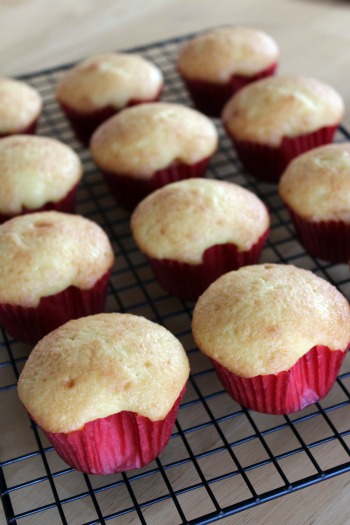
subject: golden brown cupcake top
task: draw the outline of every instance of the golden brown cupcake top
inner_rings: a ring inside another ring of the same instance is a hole
[[[283,201],[300,216],[309,221],[326,221],[339,220],[350,223],[350,144],[344,143],[342,144],[332,144],[316,148],[298,157],[291,162],[281,178],[279,185],[279,192]]]
[[[190,179],[168,185],[154,192],[142,201],[135,210],[131,219],[131,227],[134,238],[141,251],[150,257],[161,259],[165,258],[195,264],[200,264],[205,250],[213,245],[231,243],[237,246],[240,251],[248,251],[269,227],[269,217],[266,207],[258,197],[251,192],[233,183],[215,180],[201,179]]]
[[[216,29],[197,36],[188,41],[180,50],[177,62],[178,71],[187,79],[193,79],[207,81],[215,83],[227,83],[234,74],[252,76],[277,62],[279,58],[279,49],[274,40],[264,32],[252,28],[231,26]]]
[[[7,221],[0,226],[0,303],[33,307],[37,306],[41,298],[60,292],[70,286],[75,286],[81,289],[89,289],[112,267],[114,260],[112,248],[107,236],[99,225],[79,215],[72,215],[54,211],[32,213],[16,217]]]
[[[22,131],[34,122],[40,115],[42,108],[42,100],[37,90],[24,82],[4,77],[0,77],[0,134],[14,134]]]
[[[258,375],[273,374],[289,370],[298,360],[316,345],[326,345],[332,350],[345,350],[350,341],[350,307],[348,301],[334,286],[310,272],[290,265],[263,264],[250,266],[225,274],[210,286],[199,299],[194,309],[192,328],[195,341],[200,350],[236,375],[243,377],[253,377]]]
[[[117,110],[125,107],[131,100],[154,100],[161,90],[163,85],[163,75],[158,67],[141,56],[135,54],[117,53],[109,53],[86,59],[66,73],[57,86],[56,94],[58,101],[80,112],[85,113],[93,112],[106,106],[111,106]]]
[[[49,432],[69,432],[80,429],[88,422],[124,411],[131,411],[155,421],[164,419],[170,411],[186,383],[189,375],[189,363],[185,352],[180,342],[165,328],[142,317],[129,314],[110,313],[92,316],[70,321],[43,338],[36,346],[30,355],[19,380],[18,387],[19,397],[29,413],[42,428]]]
[[[165,168],[175,162],[181,162],[187,164],[192,164],[212,155],[217,148],[218,136],[216,129],[211,120],[197,111],[179,104],[167,103],[148,103],[129,108],[124,110],[101,125],[95,132],[90,143],[90,150],[95,163],[102,169],[106,171],[143,178],[151,177],[155,171]]]
[[[301,76],[280,76],[266,78],[250,84],[242,89],[232,97],[223,110],[223,120],[226,127],[233,138],[237,140],[257,142],[271,146],[279,146],[284,137],[290,138],[315,131],[323,127],[337,125],[343,117],[344,105],[341,97],[333,88],[315,79]]]
[[[68,146],[56,140],[50,138],[27,135],[15,135],[0,139],[0,212],[9,215],[14,215],[20,213],[24,207],[31,209],[38,208],[49,202],[56,202],[62,199],[79,181],[82,175],[82,165],[77,154]]]

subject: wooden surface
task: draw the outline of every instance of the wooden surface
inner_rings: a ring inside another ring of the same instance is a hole
[[[280,73],[298,73],[311,75],[333,85],[345,99],[346,106],[350,108],[350,73],[349,62],[350,30],[350,4],[348,0],[215,0],[99,0],[61,0],[55,3],[44,0],[0,0],[0,24],[1,30],[0,73],[9,75],[32,71],[76,60],[91,54],[135,46],[206,28],[215,25],[231,23],[258,27],[266,31],[277,40],[281,49]],[[350,125],[350,109],[346,117],[346,123]]]
[[[218,25],[230,23],[259,27],[267,32],[277,40],[281,49],[280,73],[299,73],[313,76],[331,84],[340,92],[345,101],[346,107],[350,107],[350,1],[286,0],[117,0],[62,0],[58,2],[43,0],[0,0],[0,71],[2,75],[13,75],[34,71],[72,61],[99,52],[127,48]],[[275,525],[282,523],[286,525],[343,525],[350,523],[349,496],[349,486],[350,476],[346,474],[243,512],[219,523],[242,525],[253,523]],[[350,128],[350,108],[344,120],[345,124]],[[160,508],[157,523],[166,523],[162,517]],[[5,522],[0,510],[0,523]]]

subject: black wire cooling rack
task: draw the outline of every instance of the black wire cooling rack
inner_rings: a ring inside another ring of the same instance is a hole
[[[30,423],[17,397],[16,381],[31,348],[11,339],[3,330],[0,336],[0,393],[1,455],[0,484],[3,507],[8,524],[34,525],[157,524],[206,524],[350,470],[350,360],[346,359],[340,376],[330,394],[321,402],[291,416],[268,416],[243,409],[224,392],[208,360],[197,351],[191,337],[190,323],[193,305],[168,296],[157,284],[147,263],[134,244],[129,229],[129,214],[116,206],[99,172],[92,163],[88,151],[75,140],[53,97],[55,85],[68,65],[23,77],[41,92],[45,103],[39,133],[57,138],[73,146],[80,155],[85,167],[85,176],[79,191],[77,211],[102,225],[108,234],[115,248],[116,262],[110,286],[106,310],[139,314],[162,324],[179,338],[188,352],[192,372],[185,397],[180,408],[173,434],[166,448],[154,462],[143,469],[107,476],[87,476],[68,468],[55,452],[41,431]],[[328,265],[307,255],[295,239],[293,228],[274,186],[256,182],[243,171],[220,124],[216,121],[220,135],[220,148],[210,164],[209,176],[233,181],[256,192],[270,208],[272,220],[271,234],[263,253],[262,261],[289,263],[311,270],[337,286],[346,296],[350,298],[350,274],[347,265]],[[164,72],[166,84],[163,100],[191,104],[174,67],[178,47],[188,37],[183,37],[134,49],[157,64]],[[347,130],[339,129],[337,141],[348,140]]]

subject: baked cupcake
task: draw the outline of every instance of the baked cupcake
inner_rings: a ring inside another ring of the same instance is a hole
[[[168,185],[156,191],[144,199],[136,208],[131,219],[131,228],[136,243],[141,251],[146,255],[158,281],[167,292],[182,299],[195,300],[215,280],[222,274],[248,264],[257,263],[269,231],[270,220],[266,207],[255,194],[233,183],[209,179],[191,179]]]
[[[279,193],[291,216],[298,238],[309,253],[314,256],[335,263],[347,263],[350,259],[350,143],[325,145],[314,149],[298,157],[291,162],[282,176],[279,185]]]
[[[94,474],[106,474],[128,470],[144,466],[156,458],[168,442],[189,374],[189,363],[185,352],[179,341],[165,328],[141,317],[129,314],[112,313],[91,316],[71,321],[52,332],[39,342],[30,355],[18,382],[19,397],[31,417],[42,429],[62,459],[79,471]]]
[[[264,79],[247,86],[234,96],[225,107],[223,113],[223,121],[228,134],[231,138],[242,163],[249,173],[259,179],[271,182],[277,182],[287,165],[293,158],[310,149],[332,142],[335,131],[343,116],[344,106],[340,95],[331,87],[315,79],[299,76],[281,76]]]
[[[0,77],[0,138],[8,135],[19,134],[31,134],[35,133],[37,125],[42,109],[42,100],[40,95],[36,89],[24,82],[4,77]]]
[[[104,121],[126,107],[146,102],[157,101],[161,96],[163,88],[163,76],[159,68],[149,61],[138,55],[122,53],[109,53],[86,59],[67,72],[58,84],[56,92],[57,99],[62,109],[66,115],[76,135],[84,144],[88,144],[91,136],[95,129]]]
[[[82,176],[82,165],[77,154],[68,146],[56,140],[50,138],[24,135],[16,135],[3,138],[0,142],[0,223],[14,216],[29,212],[53,209],[66,212],[74,212],[77,186]]]
[[[46,211],[20,216],[9,220],[0,226],[0,323],[13,338],[29,343],[35,343],[42,337],[52,330],[71,319],[103,311],[109,278],[114,261],[113,249],[105,233],[97,224],[81,216],[52,211]]]
[[[149,193],[169,183],[184,179],[203,176],[210,158],[216,150],[218,142],[218,134],[215,127],[207,117],[194,110],[178,104],[166,103],[150,103],[127,109],[110,119],[96,130],[89,145],[94,162],[102,171],[113,195],[120,205],[130,210]]]
[[[249,266],[226,274],[213,283],[199,299],[194,309],[192,328],[194,338],[199,349],[210,358],[222,383],[232,397],[243,406],[257,411],[274,414],[285,414],[297,411],[323,398],[332,387],[348,349],[350,338],[350,306],[344,296],[332,285],[308,271],[289,265],[264,264]]]
[[[195,37],[188,41],[180,50],[177,62],[177,69],[183,80],[197,109],[210,116],[219,117],[224,106],[231,96],[244,86],[259,79],[274,74],[279,58],[279,50],[275,41],[264,32],[252,28],[231,26],[215,29]]]

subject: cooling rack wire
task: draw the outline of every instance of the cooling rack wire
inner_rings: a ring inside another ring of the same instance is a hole
[[[116,262],[109,289],[106,311],[119,311],[142,315],[163,325],[178,337],[188,352],[192,373],[169,444],[156,460],[143,469],[107,476],[90,476],[79,473],[70,468],[59,458],[42,432],[31,424],[18,400],[16,389],[16,381],[31,348],[12,339],[2,330],[0,334],[0,422],[1,426],[0,471],[0,486],[6,523],[22,525],[84,525],[107,524],[111,525],[148,524],[154,525],[207,524],[265,502],[349,471],[350,465],[350,359],[346,359],[336,383],[330,394],[321,402],[291,416],[268,416],[243,409],[224,392],[208,360],[197,351],[192,340],[190,326],[193,305],[168,296],[157,284],[145,259],[134,245],[129,228],[129,214],[116,206],[99,172],[94,166],[87,150],[76,141],[55,101],[54,90],[56,83],[69,65],[21,77],[40,91],[44,99],[44,111],[39,130],[40,134],[55,137],[71,145],[79,154],[84,164],[85,176],[78,193],[77,211],[100,224],[108,234],[115,248]],[[310,270],[329,281],[350,299],[350,273],[347,265],[331,265],[308,256],[295,238],[293,227],[273,185],[256,182],[244,172],[219,121],[215,121],[220,133],[220,146],[210,165],[208,176],[235,182],[253,191],[260,196],[270,209],[272,224],[270,236],[262,255],[262,262],[290,263]],[[164,100],[189,105],[189,100],[174,67],[178,48],[189,36],[152,44],[130,50],[142,54],[160,67],[165,77]],[[340,128],[335,140],[344,141],[350,138],[345,128]]]

